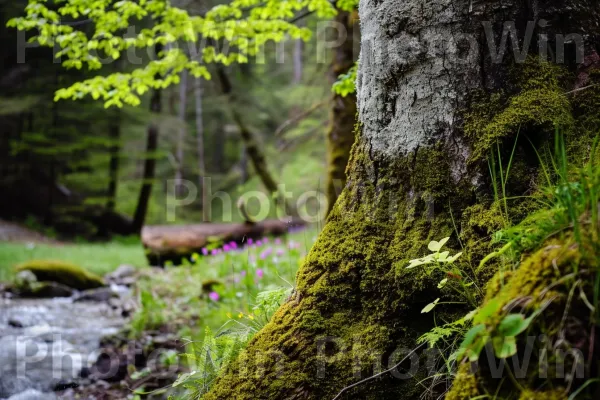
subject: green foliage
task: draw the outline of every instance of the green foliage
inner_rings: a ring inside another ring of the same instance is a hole
[[[447,237],[437,241],[433,240],[428,244],[428,248],[432,253],[421,258],[410,260],[409,265],[405,268],[410,269],[421,266],[425,266],[425,269],[428,275],[438,271],[443,273],[445,277],[438,282],[438,290],[446,287],[450,288],[457,293],[468,302],[471,306],[476,307],[476,296],[473,295],[471,287],[475,284],[474,280],[465,273],[464,269],[454,264],[462,255],[462,251],[456,254],[451,256],[449,251],[440,252],[443,247],[451,237]],[[422,311],[422,313],[427,313],[433,310],[439,304],[439,298],[427,305]]]
[[[349,69],[347,73],[339,75],[338,80],[333,84],[332,89],[333,92],[345,98],[349,94],[354,93],[356,90],[355,84],[358,65],[356,64],[351,68]]]
[[[204,15],[190,15],[186,10],[172,6],[170,2],[159,0],[144,0],[138,3],[131,1],[91,0],[55,0],[51,6],[42,0],[29,0],[24,16],[10,20],[8,26],[27,31],[38,30],[29,40],[48,47],[58,46],[60,50],[55,57],[64,57],[63,66],[69,68],[97,70],[101,68],[104,59],[118,60],[126,50],[150,48],[159,49],[158,58],[150,61],[145,66],[128,73],[120,72],[84,80],[56,92],[55,99],[80,99],[87,95],[104,101],[105,106],[139,105],[141,95],[151,89],[163,89],[179,81],[179,74],[186,69],[195,77],[211,78],[205,63],[219,62],[227,65],[233,62],[245,63],[269,41],[282,41],[288,37],[308,40],[311,30],[294,25],[290,20],[299,11],[305,9],[315,13],[320,18],[332,18],[336,13],[335,4],[324,0],[304,0],[292,2],[277,0],[263,2],[256,0],[237,0],[215,6]],[[119,35],[127,28],[148,18],[154,23],[151,27],[141,29],[138,34],[131,37]],[[84,18],[92,27],[90,34],[62,20]],[[357,4],[353,1],[344,0],[338,6],[343,9],[353,9]],[[226,41],[231,50],[227,53],[218,51],[217,42]],[[194,44],[200,38],[208,41],[198,49]],[[188,53],[179,46],[191,43]]]
[[[191,372],[180,375],[173,387],[181,387],[185,389],[184,397],[189,398],[200,398],[209,391],[212,384],[221,371],[235,359],[246,346],[251,337],[268,323],[273,314],[291,293],[291,289],[280,288],[258,293],[253,313],[245,315],[241,313],[237,316],[231,316],[230,321],[220,329],[218,334],[214,335],[210,327],[206,325],[203,342],[199,345],[192,343],[191,348],[185,355],[189,361]],[[235,325],[232,330],[229,325]]]
[[[151,291],[142,289],[139,294],[139,307],[130,324],[129,336],[133,338],[139,337],[143,332],[148,331],[156,330],[160,328],[169,320],[166,302]]]

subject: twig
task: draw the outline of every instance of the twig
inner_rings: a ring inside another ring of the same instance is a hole
[[[274,134],[277,137],[281,135],[289,126],[297,123],[308,116],[320,107],[326,102],[324,100],[313,105],[302,113],[295,116],[287,120],[277,128]]]
[[[342,389],[332,400],[338,400],[342,394],[346,391],[352,388],[356,387],[381,376],[394,370],[400,366],[403,362],[411,356],[417,351],[424,346],[427,342],[420,345],[414,349],[405,357],[398,363],[392,367],[379,373],[372,376],[350,385]]]
[[[592,84],[594,85],[590,85],[583,87],[567,92],[563,93],[567,95],[569,94],[573,94],[578,92],[583,91],[590,88],[598,86],[600,84]]]

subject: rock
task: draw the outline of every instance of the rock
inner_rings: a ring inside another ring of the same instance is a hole
[[[50,260],[31,260],[17,266],[16,269],[18,272],[29,271],[35,276],[38,281],[46,281],[55,282],[79,290],[94,289],[104,286],[104,282],[102,278],[90,272],[85,270],[78,266],[67,262]]]
[[[113,298],[118,298],[118,294],[113,291],[111,287],[102,287],[104,288],[93,289],[87,290],[80,293],[73,301],[86,301],[103,302],[107,302]]]
[[[24,395],[28,389],[44,392],[51,392],[57,384],[62,383],[73,382],[78,378],[84,357],[78,353],[72,352],[69,343],[59,340],[51,343],[29,336],[20,336],[11,335],[0,338],[0,380],[0,398],[5,398],[19,394]],[[29,399],[30,397],[17,397],[17,399]],[[50,398],[44,395],[43,399]]]
[[[23,328],[24,326],[24,325],[21,321],[14,319],[9,319],[8,321],[8,325],[15,328]]]
[[[110,282],[119,282],[127,278],[131,278],[136,274],[137,270],[134,266],[128,265],[120,265],[116,270],[106,275],[105,274],[105,279]]]
[[[52,393],[43,393],[37,390],[32,389],[28,389],[28,390],[12,396],[7,399],[10,400],[54,400],[58,398]]]
[[[66,297],[70,297],[73,295],[73,291],[70,287],[54,282],[32,282],[27,285],[14,287],[15,292],[21,297],[28,298],[45,298]]]

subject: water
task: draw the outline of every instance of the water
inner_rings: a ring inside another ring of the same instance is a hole
[[[44,392],[50,392],[59,384],[76,382],[82,367],[91,365],[97,358],[100,340],[104,336],[116,333],[127,321],[121,317],[119,310],[113,310],[110,305],[104,302],[75,302],[71,299],[56,299],[0,299],[0,399],[6,398],[29,389],[34,389]]]

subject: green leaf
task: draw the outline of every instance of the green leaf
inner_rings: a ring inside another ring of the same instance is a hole
[[[514,336],[509,336],[505,337],[495,337],[492,341],[496,357],[503,359],[510,357],[517,353],[517,347],[516,340]]]
[[[439,242],[434,240],[435,241],[431,241],[428,245],[428,249],[433,252],[439,252],[439,251],[446,243],[449,239],[449,237],[448,237],[441,239]]]
[[[443,279],[439,282],[437,287],[440,289],[444,287],[448,281],[448,278],[445,278]]]
[[[499,333],[503,336],[510,336],[514,337],[526,330],[531,322],[531,319],[527,319],[521,314],[509,314],[501,321],[498,327]]]
[[[430,303],[422,309],[421,313],[427,313],[433,310],[439,302],[440,298],[437,298],[434,302]]]

